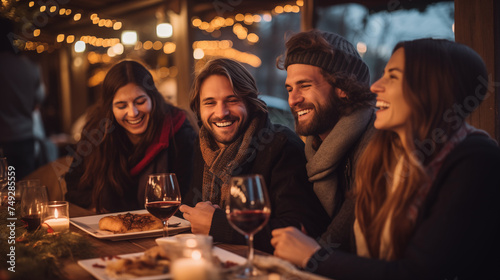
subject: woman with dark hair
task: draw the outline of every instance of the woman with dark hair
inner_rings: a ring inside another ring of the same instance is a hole
[[[182,192],[190,185],[193,143],[196,135],[186,118],[186,114],[181,110],[167,103],[156,88],[151,73],[141,64],[135,61],[122,61],[112,67],[103,81],[101,98],[91,110],[82,134],[82,138],[78,144],[70,170],[66,176],[68,189],[66,200],[86,208],[94,209],[99,213],[131,210],[144,208],[145,188],[149,174],[167,172],[176,173]]]
[[[488,77],[484,63],[478,54],[466,46],[445,40],[422,39],[398,43],[381,77],[370,89],[377,94],[377,113],[374,125],[378,130],[363,154],[357,167],[356,186],[356,220],[354,226],[357,256],[335,250],[332,244],[318,244],[310,238],[291,228],[274,230],[272,243],[275,248],[275,254],[311,271],[337,279],[489,279],[498,277],[500,222],[500,205],[497,200],[500,195],[500,149],[487,133],[466,124],[465,119],[488,94]]]

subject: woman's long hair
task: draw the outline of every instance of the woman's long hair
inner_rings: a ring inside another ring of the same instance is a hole
[[[88,135],[80,140],[92,143],[90,150],[82,154],[84,158],[83,162],[85,170],[79,186],[93,186],[92,203],[98,213],[104,210],[101,204],[101,194],[108,188],[118,195],[117,199],[121,199],[126,196],[131,180],[130,169],[141,160],[147,148],[152,142],[156,134],[160,132],[165,118],[165,114],[169,111],[169,107],[155,86],[151,73],[141,64],[135,61],[126,60],[118,63],[109,70],[103,82],[101,95],[99,100],[89,113],[88,121],[84,127],[82,135]],[[121,88],[129,83],[133,83],[143,89],[151,99],[152,105],[148,126],[139,143],[135,147],[130,141],[124,128],[115,119],[112,108],[112,103],[116,92]]]
[[[487,86],[487,73],[484,63],[479,55],[470,48],[460,44],[445,40],[421,39],[399,43],[393,51],[404,48],[405,64],[403,79],[403,95],[411,110],[406,130],[406,143],[402,143],[398,135],[391,131],[377,131],[359,160],[356,182],[357,189],[356,216],[367,243],[371,258],[380,258],[380,246],[382,233],[387,219],[391,219],[390,232],[393,250],[387,259],[396,259],[401,258],[414,231],[415,221],[409,219],[409,208],[413,204],[420,187],[429,181],[425,168],[433,159],[453,133],[460,128],[468,114],[475,109],[486,96]],[[395,168],[399,160],[403,162],[398,184],[393,193],[390,197]]]

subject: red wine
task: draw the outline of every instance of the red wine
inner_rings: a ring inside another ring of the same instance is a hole
[[[270,214],[269,212],[265,212],[261,210],[245,210],[241,211],[235,210],[228,215],[229,222],[235,227],[235,229],[245,234],[253,234],[259,231],[268,221]]]
[[[25,222],[27,225],[27,230],[29,231],[33,231],[37,229],[40,225],[41,221],[40,216],[36,214],[32,215],[29,215],[21,218],[21,220]]]
[[[181,202],[179,201],[157,201],[153,202],[150,202],[146,203],[146,208],[149,213],[161,220],[164,220],[169,218],[177,211],[181,204]]]

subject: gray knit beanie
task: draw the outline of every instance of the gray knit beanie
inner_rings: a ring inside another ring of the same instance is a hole
[[[289,49],[287,52],[284,65],[286,70],[290,64],[306,64],[316,66],[321,68],[332,74],[339,73],[351,74],[355,75],[360,83],[368,85],[370,80],[369,70],[367,66],[362,60],[354,46],[343,37],[337,34],[333,33],[315,30],[299,33],[291,37],[289,41],[299,38],[298,41],[309,40],[300,38],[302,36],[307,33],[317,34],[327,41],[333,51],[333,53],[326,52],[317,48],[292,48],[287,45]]]

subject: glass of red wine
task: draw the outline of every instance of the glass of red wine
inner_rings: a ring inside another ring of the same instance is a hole
[[[161,173],[159,174],[151,174],[149,177],[145,193],[145,207],[149,213],[161,220],[163,224],[163,235],[164,237],[168,236],[168,219],[177,211],[181,204],[181,197],[178,182],[174,173]]]
[[[45,186],[41,186],[39,180],[25,180],[18,183],[19,187],[22,189],[21,202],[21,207],[20,211],[21,215],[21,219],[26,225],[28,231],[33,231],[37,229],[40,225],[41,221],[41,217],[43,213],[44,209],[48,203],[48,198],[47,189]]]
[[[249,248],[248,260],[246,265],[243,270],[239,272],[238,278],[252,278],[259,275],[259,272],[252,264],[254,256],[253,241],[254,235],[266,225],[269,219],[271,211],[269,198],[263,177],[260,175],[252,174],[252,175],[233,177],[231,178],[230,195],[229,203],[226,207],[226,215],[231,226],[237,231],[245,236],[247,240]]]

